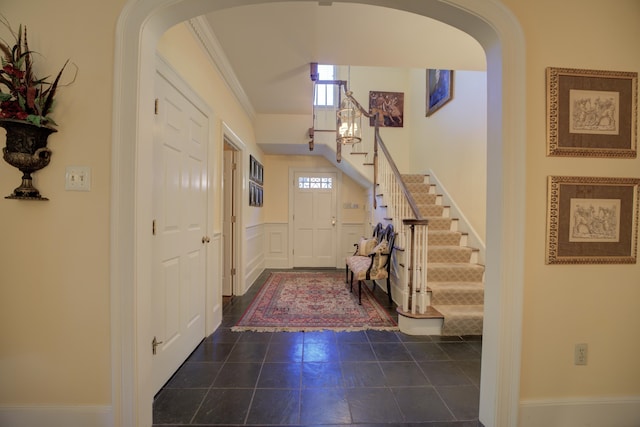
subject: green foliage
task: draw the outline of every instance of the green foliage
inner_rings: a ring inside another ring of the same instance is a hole
[[[57,125],[50,116],[54,103],[54,99],[62,75],[69,62],[67,59],[52,83],[47,78],[37,78],[33,70],[33,57],[35,53],[29,49],[27,34],[27,28],[20,25],[17,32],[14,31],[5,17],[0,14],[0,23],[14,36],[11,44],[0,38],[0,55],[2,53],[0,75],[0,118],[6,118],[27,121],[39,126]],[[75,74],[73,79],[70,84],[75,80]]]

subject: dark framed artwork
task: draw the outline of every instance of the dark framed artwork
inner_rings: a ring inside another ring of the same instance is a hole
[[[429,117],[451,100],[453,96],[452,90],[453,82],[453,70],[435,69],[426,69],[426,117]]]
[[[370,119],[370,126],[376,126],[376,120],[375,114],[378,113],[378,127],[403,127],[404,103],[404,93],[400,92],[391,92],[369,91],[369,112],[374,115]]]
[[[635,158],[637,154],[637,73],[548,67],[546,71],[547,93],[547,156],[555,156],[622,158]]]
[[[264,173],[263,170],[263,165],[259,162],[251,155],[250,156],[249,175],[249,179],[261,185],[263,184]]]
[[[614,178],[550,176],[548,180],[547,251],[546,264],[636,264],[637,252],[638,214],[638,189],[640,178]]]

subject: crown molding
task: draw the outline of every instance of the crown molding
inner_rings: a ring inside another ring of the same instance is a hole
[[[185,24],[198,41],[206,53],[208,58],[220,73],[225,83],[235,96],[251,120],[254,121],[256,116],[256,112],[235,73],[221,45],[204,16],[199,16],[185,21]]]

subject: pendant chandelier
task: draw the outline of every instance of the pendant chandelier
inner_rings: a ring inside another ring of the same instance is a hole
[[[345,87],[345,98],[341,101],[339,109],[337,111],[337,142],[346,145],[355,144],[362,141],[362,114],[353,100],[351,91],[347,91]]]
[[[310,152],[314,150],[314,136],[315,132],[335,132],[336,136],[336,158],[337,162],[341,162],[341,157],[342,145],[351,145],[352,147],[362,141],[362,115],[368,116],[366,112],[353,96],[352,91],[348,90],[348,80],[320,80],[317,63],[310,63],[310,77],[313,83],[312,100],[312,119],[313,125],[308,130],[308,135],[310,139],[308,143]],[[338,102],[334,109],[336,116],[336,124],[335,129],[319,129],[315,127],[316,123],[316,102],[318,85],[337,87],[336,94],[338,98]]]

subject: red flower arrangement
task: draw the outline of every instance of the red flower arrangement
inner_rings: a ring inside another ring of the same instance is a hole
[[[0,53],[2,53],[0,75],[0,118],[26,121],[38,126],[56,125],[55,121],[50,117],[54,102],[54,98],[62,74],[69,61],[67,60],[52,83],[48,81],[48,77],[38,79],[33,72],[33,56],[34,52],[29,49],[27,38],[27,28],[20,25],[17,33],[13,30],[5,17],[0,14],[0,21],[10,32],[15,42],[11,45],[0,38]]]

